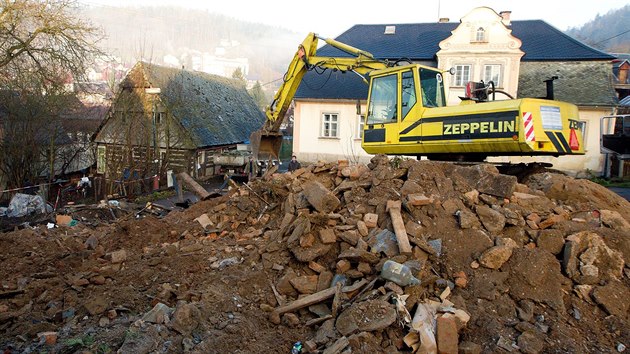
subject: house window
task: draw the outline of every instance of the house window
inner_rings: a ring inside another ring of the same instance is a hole
[[[156,124],[162,124],[160,123],[164,122],[165,114],[165,112],[158,112],[156,115]]]
[[[579,123],[581,126],[582,135],[583,141],[583,143],[586,147],[587,143],[587,139],[588,127],[587,121],[580,120]]]
[[[336,138],[338,137],[338,114],[334,113],[324,113],[322,116],[321,137]]]
[[[487,42],[486,37],[486,33],[484,28],[483,27],[479,27],[476,31],[475,36],[475,42]]]
[[[363,133],[365,122],[365,115],[358,115],[357,126],[357,138],[363,138]]]
[[[456,73],[455,74],[453,80],[453,86],[463,87],[464,86],[470,81],[471,73],[471,65],[456,65],[455,68]]]
[[[497,64],[493,64],[489,65],[485,65],[484,68],[484,81],[485,83],[489,83],[490,81],[494,82],[495,86],[498,87],[502,87],[501,76],[501,65]]]

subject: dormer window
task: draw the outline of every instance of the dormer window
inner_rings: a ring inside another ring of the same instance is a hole
[[[479,27],[476,31],[475,42],[487,42],[486,37],[486,32],[484,28],[483,27]]]

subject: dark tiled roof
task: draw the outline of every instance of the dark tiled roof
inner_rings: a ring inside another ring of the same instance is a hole
[[[395,59],[408,58],[414,60],[434,60],[436,53],[439,49],[439,42],[450,36],[452,31],[457,27],[458,23],[421,23],[417,24],[395,24],[395,34],[387,35],[384,31],[386,24],[380,25],[355,25],[335,39],[339,41],[372,53],[375,57],[383,59]],[[318,50],[318,55],[327,56],[351,56],[327,45]]]
[[[439,42],[450,36],[459,23],[451,22],[447,23],[388,24],[372,25],[355,25],[336,38],[338,41],[372,53],[375,57],[382,59],[397,59],[406,58],[416,61],[437,61],[435,54],[439,49]],[[569,61],[592,60],[614,60],[612,56],[590,47],[574,39],[541,20],[528,20],[524,21],[512,21],[512,34],[522,41],[521,50],[526,52],[521,61]],[[295,98],[335,98],[354,99],[367,97],[367,88],[356,75],[332,73],[326,70],[322,76],[312,71],[306,74],[301,85],[296,93]],[[350,55],[330,46],[326,45],[317,51],[319,56],[332,56],[349,57]],[[386,25],[394,25],[396,29],[393,35],[383,34]]]
[[[145,70],[146,77],[152,87],[157,87],[161,88],[160,98],[175,118],[180,120],[181,124],[190,132],[197,147],[213,146],[238,143],[248,140],[251,132],[260,128],[264,120],[264,116],[242,84],[235,80],[200,72],[195,72],[142,63]]]
[[[338,71],[327,70],[322,74],[317,74],[312,71],[307,73],[304,77],[298,91],[294,97],[298,98],[327,99],[366,99],[368,94],[368,85],[364,83],[359,76],[351,72],[342,73]],[[299,93],[306,94],[306,96],[301,96]]]
[[[355,25],[335,39],[339,41],[370,52],[378,58],[385,59],[392,59],[409,58],[413,60],[434,60],[439,47],[439,42],[449,37],[459,24],[454,22],[442,23],[392,24],[395,28],[395,34],[384,34],[384,28],[389,24],[367,25]],[[588,46],[576,40],[541,20],[526,20],[522,21],[512,21],[511,29],[513,35],[522,41],[522,49],[525,53],[522,61],[553,60],[613,60],[615,57]],[[327,45],[318,50],[318,55],[335,56],[351,56]]]
[[[541,20],[527,20],[523,21],[512,21],[512,34],[522,41],[521,51],[526,52],[521,61],[562,61],[585,60],[613,60],[615,57],[591,47],[565,34],[554,27]]]

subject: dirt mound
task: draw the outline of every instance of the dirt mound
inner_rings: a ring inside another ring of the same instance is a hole
[[[303,352],[422,352],[494,352],[498,350],[520,352],[615,352],[630,343],[628,316],[630,242],[629,203],[596,184],[550,173],[532,175],[522,184],[489,165],[459,166],[447,163],[390,159],[377,155],[370,165],[342,166],[322,163],[257,181],[230,192],[227,196],[199,203],[182,212],[172,212],[165,217],[121,218],[112,224],[95,227],[85,223],[54,229],[36,228],[1,234],[0,348],[8,352],[69,351],[156,353],[161,352],[237,353],[289,351],[300,340]],[[395,261],[402,271],[382,273],[385,261]]]

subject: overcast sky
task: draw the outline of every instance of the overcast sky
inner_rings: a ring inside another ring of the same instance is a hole
[[[372,0],[352,1],[334,1],[266,0],[229,0],[225,1],[183,0],[79,0],[80,2],[97,6],[123,5],[128,6],[151,6],[170,5],[201,9],[223,14],[242,20],[280,26],[299,33],[315,32],[325,37],[335,37],[355,24],[375,24],[436,22],[439,17],[448,17],[452,21],[457,21],[475,7],[487,6],[498,12],[505,10],[512,11],[512,20],[541,19],[563,31],[571,27],[579,26],[591,20],[598,14],[602,15],[613,9],[617,9],[629,4],[630,0],[576,0],[572,1],[544,0],[425,0],[403,1]],[[393,8],[386,8],[389,3]]]

